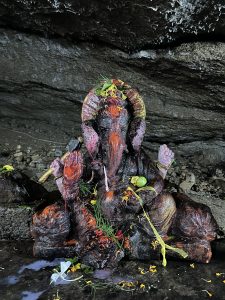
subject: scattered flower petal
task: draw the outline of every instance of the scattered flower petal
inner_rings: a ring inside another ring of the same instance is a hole
[[[75,272],[80,269],[81,269],[81,263],[77,263],[77,264],[71,267],[70,270],[71,272]]]
[[[149,272],[154,273],[158,272],[157,271],[157,269],[155,265],[150,265],[149,270]]]
[[[207,290],[202,290],[202,291],[207,293],[210,298],[211,296],[212,298],[213,294]]]
[[[206,280],[208,279],[201,278],[202,280],[208,283],[211,283],[213,281],[211,280]]]
[[[144,269],[139,267],[138,269],[141,275],[146,275],[144,274],[148,273],[148,271],[144,271]]]
[[[216,275],[218,277],[222,276],[224,274],[225,274],[225,273],[222,273],[217,272]]]

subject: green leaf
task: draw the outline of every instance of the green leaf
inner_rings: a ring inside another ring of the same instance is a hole
[[[78,258],[76,256],[73,258],[69,258],[65,260],[71,262],[71,264],[76,264],[78,262]]]
[[[108,81],[104,83],[102,89],[102,91],[104,91],[109,88],[112,84],[111,81]]]
[[[152,191],[156,193],[157,194],[155,189],[151,186],[145,186],[147,187],[142,187],[136,190],[136,194],[137,192],[146,191]]]

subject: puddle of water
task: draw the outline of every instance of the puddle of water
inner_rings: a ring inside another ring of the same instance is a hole
[[[1,281],[0,279],[0,285],[12,285],[16,284],[19,280],[19,277],[17,276],[11,275],[7,277],[2,279]]]
[[[95,271],[93,275],[94,278],[103,280],[111,278],[112,272],[112,270],[108,269],[103,270],[99,269],[95,270]]]
[[[27,291],[23,291],[21,295],[22,299],[21,297],[21,300],[35,300],[39,299],[39,297],[47,290],[42,290],[44,291],[37,292]]]
[[[58,266],[60,263],[61,262],[65,260],[62,258],[57,258],[52,261],[43,260],[39,260],[27,265],[24,265],[19,269],[18,274],[20,274],[26,269],[32,270],[34,271],[38,271],[42,269],[47,267],[51,267]]]
[[[52,261],[43,260],[39,260],[29,264],[25,265],[24,265],[19,269],[18,273],[19,275],[26,269],[32,270],[34,271],[38,271],[44,268],[49,267],[51,267],[58,266],[62,260],[63,261],[65,260],[62,258],[57,258]],[[17,275],[10,275],[0,280],[0,285],[13,285],[17,284],[20,280],[20,277]],[[65,284],[64,281],[63,283],[59,283],[61,284]],[[28,299],[33,299],[33,298],[25,298]]]

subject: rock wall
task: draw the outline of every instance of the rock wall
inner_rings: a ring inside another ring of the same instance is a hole
[[[88,90],[94,86],[102,76],[119,78],[138,88],[145,101],[147,108],[147,132],[144,144],[152,149],[158,143],[169,143],[177,152],[187,156],[199,154],[204,161],[218,163],[225,160],[225,85],[225,43],[191,43],[168,49],[144,50],[130,54],[123,51],[106,46],[85,42],[70,42],[60,39],[51,39],[4,29],[0,29],[0,128],[20,128],[33,132],[39,128],[42,136],[48,135],[53,139],[67,142],[69,137],[79,134],[80,130],[80,114],[82,102]]]
[[[70,137],[80,133],[80,114],[82,101],[89,89],[98,82],[101,77],[117,77],[139,88],[147,107],[147,130],[145,146],[151,150],[155,150],[159,143],[168,143],[178,154],[196,158],[204,164],[220,164],[225,161],[225,90],[224,86],[225,78],[225,46],[223,42],[225,38],[225,6],[223,0],[212,0],[208,1],[198,0],[143,0],[127,1],[97,0],[87,1],[59,0],[0,0],[0,131],[7,135],[8,130],[13,129],[16,134],[22,131],[29,137],[35,133],[40,138],[66,143]]]
[[[223,0],[142,0],[125,0],[121,1],[115,0],[48,0],[0,0],[0,23],[2,26],[42,33],[46,34],[62,36],[74,40],[91,40],[107,43],[121,49],[126,50],[140,49],[147,46],[151,46],[166,45],[172,42],[177,42],[188,38],[193,40],[200,37],[209,39],[216,36],[223,40],[225,36],[225,23],[224,19],[225,5]]]

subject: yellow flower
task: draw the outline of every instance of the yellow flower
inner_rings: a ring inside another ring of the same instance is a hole
[[[132,282],[122,281],[117,284],[123,288],[128,288],[135,287],[135,284]]]
[[[80,269],[81,269],[81,263],[77,263],[76,265],[72,266],[70,270],[71,272],[75,272]]]
[[[221,281],[225,284],[225,280]]]
[[[146,275],[144,274],[148,273],[148,271],[144,271],[144,269],[139,267],[138,269],[141,275]]]
[[[193,262],[191,265],[190,263],[190,267],[194,269],[195,268],[195,264]]]
[[[130,198],[126,195],[124,196],[122,196],[122,201],[123,201],[127,202],[129,199]]]
[[[155,240],[151,242],[152,247],[155,251],[157,247],[158,247],[159,243],[157,240],[156,240]]]
[[[156,266],[154,265],[150,265],[149,270],[149,272],[154,273],[158,272],[157,271]]]
[[[225,274],[225,273],[222,273],[217,272],[216,275],[218,277],[222,276],[224,274]]]
[[[118,111],[121,111],[123,108],[121,106],[117,106]]]
[[[96,205],[97,201],[98,200],[92,200],[89,202],[93,205]]]
[[[92,281],[90,280],[88,281],[86,281],[87,286],[88,285],[92,285]]]
[[[141,283],[143,284],[140,284],[140,288],[143,289],[145,289],[145,284]]]

